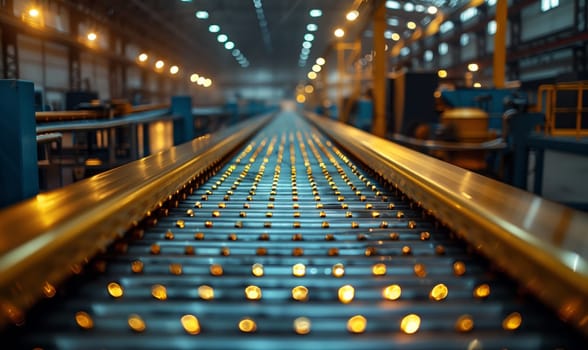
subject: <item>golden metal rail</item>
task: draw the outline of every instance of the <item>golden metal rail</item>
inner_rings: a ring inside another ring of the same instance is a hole
[[[419,153],[349,126],[308,113],[308,118],[322,131],[338,143],[345,150],[362,161],[376,173],[390,183],[396,186],[446,224],[478,250],[533,292],[548,305],[554,308],[562,318],[578,327],[583,333],[588,334],[588,240],[585,235],[588,224],[588,215],[529,193]]]
[[[96,252],[105,248],[169,197],[192,182],[197,181],[234,150],[247,140],[269,120],[270,116],[264,116],[235,126],[217,134],[204,136],[166,151],[159,153],[56,190],[40,194],[33,198],[0,211],[0,325],[17,321],[22,314],[43,295],[43,291],[57,284],[90,259]]]

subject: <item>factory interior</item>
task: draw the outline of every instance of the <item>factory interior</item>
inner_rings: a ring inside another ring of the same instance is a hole
[[[0,0],[0,285],[0,335],[10,349],[60,350],[89,349],[494,349],[584,349],[588,341],[588,11],[588,0]]]

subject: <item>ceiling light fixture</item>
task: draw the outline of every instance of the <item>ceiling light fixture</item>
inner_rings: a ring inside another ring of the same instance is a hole
[[[202,11],[196,11],[195,13],[195,17],[198,19],[208,19],[209,17],[209,13],[206,11]]]
[[[355,21],[359,16],[359,12],[356,10],[351,10],[353,11],[349,11],[346,15],[346,19],[349,21]]]
[[[322,11],[319,9],[311,9],[309,13],[310,16],[314,18],[317,18],[322,16]]]

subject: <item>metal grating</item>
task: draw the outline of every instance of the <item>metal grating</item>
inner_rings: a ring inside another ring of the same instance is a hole
[[[406,199],[401,192],[376,181],[363,168],[294,113],[281,113],[230,161],[198,189],[184,193],[185,200],[172,200],[87,265],[62,287],[46,286],[47,299],[38,304],[27,316],[23,325],[8,328],[2,335],[24,349],[197,349],[316,349],[496,349],[575,349],[585,342],[574,330],[560,322],[554,314],[472,251],[423,210]]]

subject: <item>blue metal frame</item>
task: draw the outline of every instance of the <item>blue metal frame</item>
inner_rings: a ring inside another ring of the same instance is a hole
[[[11,80],[0,80],[0,164],[2,164],[2,171],[0,171],[0,207],[4,207],[37,195],[39,191],[39,183],[36,130],[36,123],[34,105],[34,83],[27,81],[9,79]]]

